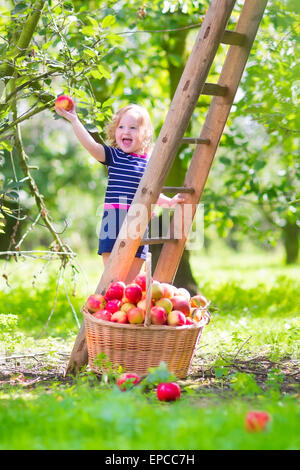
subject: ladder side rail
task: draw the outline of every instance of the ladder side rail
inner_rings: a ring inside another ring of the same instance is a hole
[[[236,31],[247,36],[244,47],[234,46],[229,47],[219,79],[219,84],[228,87],[228,92],[226,96],[218,96],[214,97],[209,108],[206,119],[199,138],[210,139],[210,145],[197,145],[193,154],[185,179],[184,186],[193,187],[195,192],[186,196],[187,203],[192,204],[192,215],[190,228],[199,202],[221,137],[245,67],[260,23],[268,0],[246,0],[236,27]],[[188,231],[187,221],[182,217],[181,223],[185,230],[186,235],[183,233],[182,239],[172,240],[163,245],[153,276],[153,278],[162,282],[173,282],[186,243]],[[176,229],[173,216],[171,227],[171,231]],[[177,217],[176,221],[177,229],[180,222]]]
[[[146,170],[143,176],[110,256],[95,292],[104,293],[110,283],[116,280],[125,280],[151,216],[151,205],[156,203],[167,175],[175,157],[193,111],[205,82],[236,0],[212,0],[206,14],[180,80],[164,123],[162,127]],[[73,348],[66,371],[66,373],[77,372],[87,361],[87,353],[84,322],[82,323]],[[140,222],[141,235],[136,238],[122,238],[128,231],[130,219],[136,217],[136,204],[141,204],[148,212],[146,219]]]

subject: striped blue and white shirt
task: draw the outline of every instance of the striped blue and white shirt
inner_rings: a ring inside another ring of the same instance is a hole
[[[128,209],[134,197],[139,184],[147,165],[147,155],[129,154],[118,148],[104,146],[106,159],[106,161],[102,163],[108,167],[108,182],[105,197],[104,208],[107,209],[117,208],[122,209]]]

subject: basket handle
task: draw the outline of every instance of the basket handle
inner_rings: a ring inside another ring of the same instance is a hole
[[[151,315],[150,311],[151,311],[152,290],[151,286],[152,274],[152,255],[149,251],[146,256],[146,263],[145,261],[146,269],[146,311],[145,315],[144,326],[146,327],[150,326],[151,322]]]

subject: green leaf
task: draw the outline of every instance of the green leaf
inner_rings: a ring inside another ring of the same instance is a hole
[[[98,67],[99,72],[103,75],[102,76],[108,79],[112,78],[111,77],[111,74],[109,70],[108,70],[101,64],[99,64]]]
[[[113,26],[116,22],[116,18],[112,15],[107,15],[103,20],[101,24],[102,24],[102,28],[105,29],[105,28]]]

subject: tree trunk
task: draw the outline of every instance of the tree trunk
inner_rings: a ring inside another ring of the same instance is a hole
[[[299,251],[299,234],[300,228],[295,224],[297,223],[288,221],[283,229],[283,237],[286,259],[286,264],[290,264],[297,263],[298,259]]]

